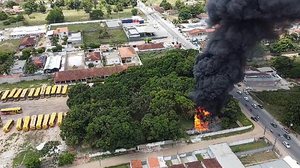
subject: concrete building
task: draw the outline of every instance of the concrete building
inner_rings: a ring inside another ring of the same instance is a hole
[[[41,25],[43,26],[25,26],[13,28],[8,28],[4,30],[9,34],[8,37],[10,39],[19,39],[26,36],[36,36],[45,35],[47,31],[45,25]]]
[[[104,58],[105,63],[104,64],[105,66],[120,65],[122,64],[122,61],[119,55],[118,51],[113,50],[113,51],[108,52],[104,52],[102,53]]]
[[[109,20],[105,22],[107,27],[110,29],[116,29],[121,27],[121,24],[119,20]]]
[[[138,56],[134,48],[132,47],[121,47],[117,50],[119,51],[120,58],[121,56],[122,63],[132,63],[135,58],[138,57]]]
[[[95,52],[90,52],[86,54],[85,60],[85,64],[87,65],[92,64],[96,66],[102,64],[102,56],[100,52],[101,51],[93,51]]]
[[[166,32],[162,30],[158,30],[154,25],[148,23],[142,24],[136,24],[130,23],[128,24],[122,24],[123,29],[127,37],[130,41],[138,41],[143,40],[146,38],[157,39],[166,38]]]
[[[154,51],[158,51],[166,49],[165,48],[164,43],[162,42],[160,43],[147,43],[139,45],[136,45],[137,51],[140,52]]]
[[[74,46],[80,46],[82,43],[82,36],[81,32],[76,32],[78,33],[71,33],[68,37],[68,41],[67,39],[68,44],[70,44]]]
[[[230,147],[229,147],[227,143],[222,143],[220,144],[210,145],[208,151],[211,156],[214,156],[219,163],[222,167],[223,168],[245,168],[244,166],[238,158],[232,151]]]
[[[52,55],[47,57],[46,63],[44,67],[44,73],[51,73],[58,72],[60,70],[61,66],[61,64],[62,56],[58,54],[59,55]]]
[[[15,60],[13,67],[11,69],[11,74],[22,74],[24,72],[24,68],[26,63],[26,60],[17,60],[16,62]]]
[[[53,30],[53,35],[58,36],[61,38],[65,37],[63,36],[68,36],[69,34],[69,32],[68,27],[58,27],[60,28],[55,28],[57,29]],[[50,29],[49,34],[51,31]]]

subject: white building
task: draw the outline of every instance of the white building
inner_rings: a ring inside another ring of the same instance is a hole
[[[61,64],[62,56],[60,55],[51,55],[47,57],[46,63],[44,67],[44,73],[51,73],[59,71],[60,67],[61,69]]]
[[[120,57],[118,53],[118,51],[113,51],[109,52],[103,53],[104,59],[105,57],[105,63],[103,63],[107,66],[118,65],[122,65],[122,62]]]
[[[78,33],[71,33],[68,37],[68,44],[72,44],[74,46],[80,46],[82,43],[82,37],[81,32],[76,32]]]
[[[4,30],[8,33],[8,38],[11,39],[18,39],[27,36],[39,36],[43,34],[46,34],[46,26],[44,25],[40,26],[25,26],[13,28],[8,28]]]

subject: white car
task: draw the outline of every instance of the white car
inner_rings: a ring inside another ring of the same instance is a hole
[[[290,148],[290,144],[288,142],[284,141],[282,143],[285,147],[289,149]]]
[[[256,104],[252,104],[252,107],[255,109],[257,109],[257,105]]]
[[[249,98],[247,96],[243,98],[246,99],[244,100],[249,101]]]
[[[242,93],[242,91],[238,90],[237,93],[241,95]]]

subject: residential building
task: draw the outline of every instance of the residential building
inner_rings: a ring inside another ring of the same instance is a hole
[[[64,71],[56,72],[54,76],[54,82],[57,83],[64,83],[83,82],[88,81],[97,78],[104,79],[107,77],[113,75],[111,74],[119,73],[123,71],[127,70],[128,66],[127,66],[123,65],[125,66],[120,66],[104,67],[100,68],[84,69],[80,69]]]
[[[65,37],[63,36],[68,36],[69,34],[69,32],[68,27],[59,27],[61,28],[57,28],[53,31],[53,35],[58,36],[61,38]]]
[[[132,47],[120,47],[119,49],[118,47],[119,54],[121,58],[123,64],[124,63],[131,63],[135,57],[136,58],[138,56],[134,48]]]
[[[47,30],[45,25],[41,25],[43,26],[24,26],[20,27],[10,28],[5,29],[5,30],[8,34],[9,39],[19,39],[26,36],[38,36],[45,35]]]
[[[36,43],[35,37],[31,37],[27,36],[23,38],[23,40],[22,38],[19,46],[19,50],[21,50],[25,48],[32,47],[34,47]]]
[[[160,166],[159,161],[157,157],[149,157],[148,160],[148,167],[151,168],[160,168]]]
[[[74,46],[80,46],[82,43],[82,36],[81,32],[76,32],[78,33],[71,33],[68,37],[67,43],[70,44],[72,44]]]
[[[143,168],[142,163],[142,161],[140,160],[131,160],[130,164],[130,168]]]
[[[104,59],[104,65],[107,66],[121,65],[122,63],[122,61],[119,55],[118,51],[114,50],[107,52],[102,52]]]
[[[201,163],[200,161],[193,161],[195,162],[191,162],[185,163],[186,167],[187,168],[204,168]]]
[[[123,29],[127,37],[130,41],[138,41],[142,40],[146,38],[156,39],[167,38],[166,33],[164,30],[158,29],[158,27],[154,25],[147,23],[143,24],[139,24],[130,23],[126,24],[122,24]]]
[[[33,57],[31,58],[34,65],[38,67],[39,68],[43,68],[46,62],[47,58],[47,56],[42,55],[44,56]]]
[[[16,62],[15,60],[13,67],[11,69],[11,74],[22,74],[24,71],[24,67],[26,63],[26,60],[17,60]]]
[[[44,67],[44,73],[51,73],[58,72],[60,70],[61,66],[62,56],[58,54],[59,55],[52,55],[47,57],[46,63]]]
[[[85,60],[85,64],[87,65],[91,64],[96,65],[98,65],[102,63],[102,56],[100,52],[101,51],[92,51],[94,52],[90,52],[86,54]]]
[[[147,43],[139,45],[136,45],[137,50],[140,52],[155,51],[159,51],[165,49],[164,43],[162,42],[158,43]]]
[[[202,162],[205,167],[206,168],[223,168],[220,164],[215,158],[210,158],[212,159],[206,159],[202,160]],[[231,168],[235,168],[237,167],[233,167]]]

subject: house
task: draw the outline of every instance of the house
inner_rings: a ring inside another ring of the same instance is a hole
[[[34,47],[36,43],[36,41],[34,37],[25,36],[27,37],[25,37],[22,39],[21,40],[19,47],[20,50],[25,49],[23,48]]]
[[[158,30],[156,26],[148,23],[144,23],[146,24],[122,24],[123,29],[127,37],[130,41],[138,41],[142,40],[146,38],[157,39],[165,38],[167,37],[164,32]]]
[[[82,69],[71,70],[65,71],[56,72],[54,76],[54,82],[57,83],[64,83],[81,82],[90,80],[95,78],[99,78],[104,79],[107,77],[112,75],[113,74],[122,72],[126,70],[127,70],[128,66],[123,66],[125,65],[121,66],[103,67],[102,68]]]
[[[148,160],[148,167],[151,168],[160,168],[160,166],[159,161],[157,157],[149,157]]]
[[[134,48],[132,47],[121,47],[118,49],[119,53],[120,58],[121,56],[122,63],[130,63],[132,62],[134,58],[138,56]]]
[[[122,61],[119,55],[118,51],[114,50],[113,51],[107,52],[102,52],[103,56],[105,60],[105,66],[120,65],[122,64]]]
[[[93,51],[95,52],[91,52],[87,53],[85,60],[85,64],[87,65],[91,64],[96,65],[98,65],[102,63],[102,56],[100,52],[101,51]]]
[[[68,27],[59,27],[61,28],[57,28],[53,31],[53,35],[58,36],[61,38],[65,37],[63,36],[68,36],[69,32]]]
[[[60,55],[50,55],[52,56],[48,56],[46,62],[45,66],[44,67],[44,73],[51,73],[59,71],[59,70],[61,67],[62,56]]]
[[[100,47],[100,51],[103,52],[109,52],[111,49],[109,45],[101,45]]]
[[[40,56],[38,57],[32,57],[32,60],[33,64],[39,68],[43,68],[46,62],[47,58],[46,56]]]
[[[44,25],[40,26],[24,26],[12,28],[8,28],[4,30],[8,33],[9,40],[10,39],[19,39],[28,36],[38,36],[45,35],[47,31],[46,26]]]
[[[68,37],[67,43],[72,45],[75,46],[80,46],[82,43],[82,37],[81,32],[76,32],[78,33],[71,33]]]
[[[136,49],[137,48],[139,52],[155,51],[157,51],[165,49],[164,44],[165,43],[162,42],[158,43],[147,43],[139,45],[136,45]]]
[[[130,164],[130,168],[143,168],[142,163],[142,161],[140,160],[131,160]]]
[[[208,37],[209,34],[215,31],[215,29],[200,29],[196,28],[198,29],[193,29],[188,31],[185,33],[188,38],[192,40],[190,41],[206,41]]]

